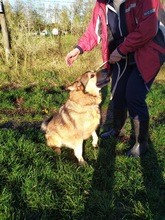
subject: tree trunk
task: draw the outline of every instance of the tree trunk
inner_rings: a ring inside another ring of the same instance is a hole
[[[7,62],[9,61],[10,46],[9,35],[7,27],[5,14],[4,7],[2,0],[0,2],[0,22],[2,31],[4,46],[5,53]]]

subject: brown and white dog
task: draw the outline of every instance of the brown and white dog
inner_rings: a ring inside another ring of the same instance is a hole
[[[49,147],[53,148],[56,152],[60,153],[61,152],[60,148],[63,146],[68,147],[74,150],[74,154],[78,160],[79,166],[86,163],[82,155],[83,151],[83,140],[87,139],[92,135],[93,140],[92,145],[96,148],[98,141],[98,137],[96,133],[96,129],[100,123],[100,110],[99,105],[102,100],[100,91],[102,87],[108,84],[109,80],[109,76],[106,72],[102,71],[97,72],[95,71],[90,71],[83,74],[71,85],[66,88],[70,91],[69,98],[64,105],[60,108],[58,112],[56,113],[50,118],[42,123],[41,128],[45,133],[46,140]]]

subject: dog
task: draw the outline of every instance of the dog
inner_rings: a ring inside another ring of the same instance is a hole
[[[46,142],[48,146],[54,149],[57,153],[61,153],[61,147],[63,146],[68,147],[74,150],[74,154],[78,161],[78,165],[82,165],[87,164],[82,155],[83,153],[83,141],[87,139],[91,136],[93,140],[92,145],[97,148],[98,138],[96,131],[100,123],[101,116],[100,111],[100,104],[102,100],[100,89],[108,84],[110,80],[108,73],[103,71],[88,71],[83,74],[72,84],[66,88],[69,92],[69,98],[63,106],[59,109],[60,110],[47,120],[42,123],[41,128],[45,133]]]

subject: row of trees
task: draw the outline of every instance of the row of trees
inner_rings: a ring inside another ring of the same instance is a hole
[[[51,62],[55,54],[60,58],[62,53],[65,42],[62,43],[63,40],[67,42],[67,46],[72,38],[78,39],[80,35],[84,32],[91,17],[93,6],[95,2],[94,0],[76,0],[71,5],[67,4],[62,7],[51,0],[45,0],[44,2],[51,2],[51,4],[42,4],[42,0],[38,0],[34,1],[30,0],[15,0],[15,3],[11,5],[8,0],[0,0],[0,2],[3,1],[5,12],[5,14],[0,12],[0,19],[1,23],[0,28],[1,28],[0,35],[0,63],[6,65],[1,65],[10,77],[15,74],[19,77],[19,73],[26,72],[25,69],[33,71],[34,70],[44,69],[47,63],[50,67],[55,64]],[[34,37],[32,34],[35,32],[40,32],[45,29],[52,31],[53,28],[57,28],[62,31],[66,31],[72,34],[65,37],[52,38],[38,37]],[[4,34],[4,28],[2,24],[2,17],[7,19],[3,19],[7,25],[8,35],[10,40],[8,41],[12,48],[7,47],[6,43],[8,38]],[[45,60],[46,64],[42,61]],[[28,77],[30,75],[28,72]]]
[[[17,0],[14,5],[11,5],[8,0],[4,2],[7,21],[8,23],[9,29],[16,32],[21,30],[30,32],[35,31],[41,31],[46,28],[51,29],[55,27],[65,31],[73,33],[73,34],[78,33],[82,34],[88,23],[91,17],[91,14],[95,0],[84,1],[86,0],[77,0],[69,6],[61,7],[56,3],[46,4],[46,2],[43,4],[37,4],[33,1]]]
[[[60,7],[60,5],[54,2],[48,3],[52,1],[46,1],[45,0],[43,4],[42,1],[22,0],[16,0],[14,5],[11,5],[8,0],[4,1],[6,16],[10,32],[18,33],[20,31],[36,32],[37,31],[39,32],[46,28],[52,30],[52,28],[57,28],[60,30],[66,31],[73,34],[82,34],[86,28],[89,21],[91,17],[92,10],[95,2],[95,0],[76,0],[71,4],[65,4],[68,5],[64,7]],[[164,4],[165,0],[162,0]]]

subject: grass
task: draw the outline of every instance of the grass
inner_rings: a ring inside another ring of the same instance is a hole
[[[65,68],[66,74],[61,78],[58,70],[63,58],[59,62],[53,71],[50,69],[38,70],[38,75],[32,76],[32,69],[30,69],[30,74],[22,77],[23,82],[21,82],[19,72],[16,80],[7,79],[5,70],[2,74],[6,80],[4,84],[0,87],[0,188],[0,220],[7,220],[94,220],[165,220],[165,148],[165,103],[164,99],[165,91],[164,71],[162,69],[155,82],[147,98],[150,114],[150,149],[147,154],[139,158],[126,158],[125,152],[129,144],[129,138],[124,139],[123,142],[114,139],[106,140],[99,140],[100,149],[93,149],[91,138],[84,143],[84,157],[89,164],[82,167],[77,167],[77,163],[72,151],[66,148],[62,148],[62,154],[59,156],[46,146],[44,135],[40,132],[40,125],[43,119],[48,115],[50,115],[60,107],[68,97],[68,93],[63,89],[63,85],[72,81],[83,69],[96,68],[99,62],[93,61],[93,55],[97,58],[98,52],[94,51],[91,58],[86,54],[75,64],[74,68]],[[109,87],[102,90],[103,96],[102,108],[104,113],[108,107],[109,99]],[[130,130],[129,120],[126,125],[127,138],[129,136]],[[35,84],[33,80],[36,76]],[[109,127],[110,120],[107,124]]]
[[[90,138],[85,144],[84,156],[88,163],[86,167],[78,167],[75,159],[71,150],[63,148],[62,155],[58,156],[50,149],[46,146],[44,136],[40,131],[39,126],[46,113],[45,108],[51,113],[52,109],[57,110],[66,98],[68,94],[59,88],[42,88],[37,87],[6,90],[1,90],[1,117],[0,125],[1,129],[0,136],[0,167],[1,171],[0,176],[0,219],[42,219],[46,220],[51,219],[96,219],[100,220],[123,219],[144,219],[163,220],[165,217],[165,189],[164,185],[165,179],[165,164],[164,160],[165,140],[164,133],[165,127],[164,120],[165,104],[163,99],[165,91],[164,83],[156,82],[147,100],[150,108],[151,120],[151,125],[150,129],[151,135],[150,151],[142,157],[137,159],[124,157],[125,151],[129,141],[122,143],[118,140],[100,141],[100,150],[94,150],[91,146]],[[18,97],[23,97],[22,101],[19,105],[16,101]],[[129,122],[126,129],[129,133]],[[103,105],[105,109],[107,105]],[[8,112],[10,109],[10,116]]]
[[[19,87],[38,84],[43,86],[45,83],[49,83],[49,85],[56,86],[59,84],[65,84],[70,82],[80,74],[85,71],[97,68],[100,64],[102,62],[101,57],[100,48],[95,49],[90,53],[84,53],[84,55],[79,57],[79,58],[74,64],[74,68],[68,68],[65,63],[65,57],[68,52],[73,49],[74,46],[78,40],[78,37],[69,35],[56,37],[31,36],[27,35],[18,37],[20,39],[14,39],[13,42],[12,48],[10,52],[10,59],[8,63],[5,62],[4,54],[1,59],[0,57],[1,70],[0,74],[1,80],[0,87],[7,84],[12,84],[15,86]],[[3,53],[3,49],[0,47],[0,53]]]

